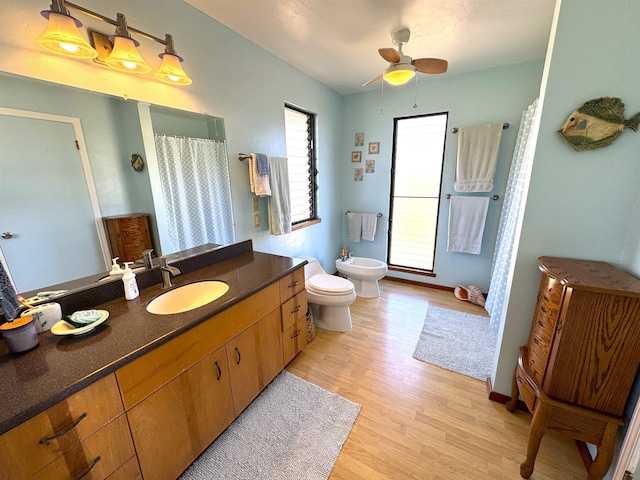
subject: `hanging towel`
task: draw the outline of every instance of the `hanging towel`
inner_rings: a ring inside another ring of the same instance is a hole
[[[270,181],[270,175],[260,174],[258,170],[258,160],[256,154],[251,154],[249,161],[249,169],[251,192],[258,196],[271,196]]]
[[[267,155],[260,153],[256,153],[257,163],[257,170],[259,174],[265,175],[269,175],[270,173],[269,164]]]
[[[374,241],[376,231],[377,223],[377,214],[363,213],[365,214],[361,214],[362,218],[362,239],[369,241]]]
[[[479,254],[481,250],[482,239],[489,202],[489,197],[471,196],[452,196],[450,203],[448,237],[448,251],[475,254]]]
[[[7,321],[12,321],[16,316],[19,310],[20,306],[15,290],[5,270],[2,262],[0,260],[0,307]]]
[[[291,209],[289,185],[288,164],[287,158],[279,157],[269,157],[271,195],[268,202],[269,218],[269,226],[271,235],[281,235],[291,232]]]
[[[348,237],[350,241],[358,243],[360,242],[361,235],[362,229],[362,214],[353,212],[347,212],[348,228]]]
[[[464,127],[460,127],[458,133],[458,152],[454,187],[457,192],[490,192],[493,188],[493,180],[496,170],[498,153],[503,126],[501,123]]]

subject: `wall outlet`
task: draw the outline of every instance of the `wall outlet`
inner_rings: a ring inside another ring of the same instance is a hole
[[[253,212],[257,212],[259,209],[259,198],[255,197],[253,198],[252,199],[252,210]]]
[[[260,225],[260,216],[259,214],[255,214],[254,213],[253,218],[254,227],[259,227]]]

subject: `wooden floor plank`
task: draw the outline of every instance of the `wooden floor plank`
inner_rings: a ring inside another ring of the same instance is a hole
[[[483,308],[456,299],[451,292],[392,281],[380,281],[381,295],[378,299],[357,299],[351,307],[353,329],[342,334],[317,328],[316,337],[287,368],[291,372],[317,385],[362,405],[362,410],[344,446],[331,475],[330,480],[388,479],[431,480],[471,479],[478,480],[516,480],[520,478],[519,465],[524,460],[531,417],[527,412],[508,413],[503,405],[488,400],[485,382],[446,370],[412,358],[429,304],[479,315],[489,316]],[[531,480],[582,480],[587,476],[574,441],[550,431],[543,439]]]

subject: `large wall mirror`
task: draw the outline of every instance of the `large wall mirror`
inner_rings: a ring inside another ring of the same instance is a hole
[[[111,255],[103,218],[138,213],[147,213],[153,246],[158,256],[206,243],[226,244],[234,241],[229,175],[223,119],[130,101],[105,95],[18,76],[2,73],[0,77],[0,166],[2,170],[0,192],[0,256],[19,293],[32,293],[63,283],[106,273]],[[199,214],[203,219],[203,227],[187,238],[177,234],[183,217],[196,209],[188,205],[181,213],[185,182],[192,182],[178,167],[185,161],[179,157],[183,142],[191,143],[184,150],[191,150],[195,144],[204,150],[210,170],[205,176],[195,172],[195,178],[215,177],[217,183],[212,187],[222,191],[220,203],[211,206],[208,200],[200,198],[193,200],[207,205]],[[132,164],[133,155],[139,156],[144,165]]]

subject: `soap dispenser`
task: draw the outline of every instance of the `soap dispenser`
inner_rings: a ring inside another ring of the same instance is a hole
[[[117,260],[119,260],[119,257],[116,257],[112,259],[112,268],[110,272],[109,271],[109,276],[114,277],[122,277],[123,273],[124,273],[122,269],[118,263],[117,264]]]
[[[135,275],[129,266],[135,262],[124,262],[125,267],[124,272],[122,279],[124,284],[125,296],[126,300],[133,300],[139,296],[139,291]]]

